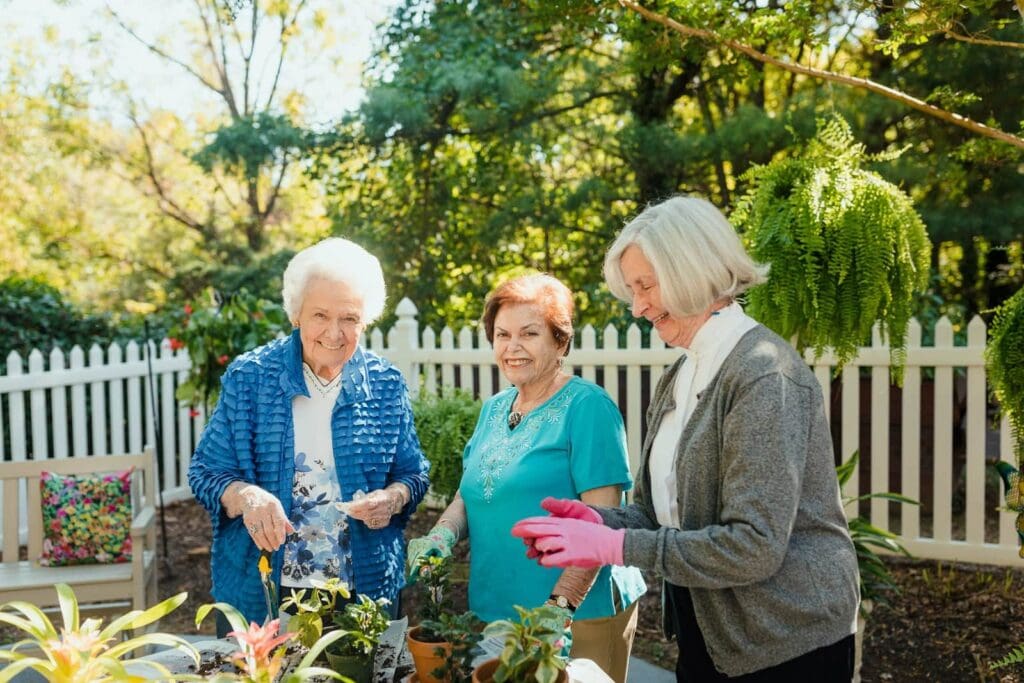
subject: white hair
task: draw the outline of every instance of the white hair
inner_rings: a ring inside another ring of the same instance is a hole
[[[677,196],[655,205],[650,205],[623,228],[607,252],[604,262],[604,277],[611,292],[619,299],[631,304],[632,295],[624,280],[620,266],[623,253],[629,246],[636,245],[651,264],[660,287],[662,305],[674,317],[693,316],[704,312],[715,302],[723,298],[734,298],[765,279],[768,268],[755,263],[746,252],[734,228],[717,208],[706,200],[697,197]]]
[[[383,312],[386,296],[386,288],[381,267],[377,258],[355,243],[343,238],[328,238],[297,253],[289,262],[283,274],[282,298],[284,308],[289,320],[295,324],[301,310],[304,297],[310,280],[319,278],[334,282],[344,283],[361,295],[363,301],[362,322],[368,325],[377,319]]]

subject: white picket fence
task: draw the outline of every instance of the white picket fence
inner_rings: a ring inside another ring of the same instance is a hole
[[[1020,565],[1012,516],[995,509],[1002,504],[1001,488],[986,458],[1013,461],[1007,421],[991,426],[983,356],[986,333],[980,317],[969,324],[966,346],[955,346],[950,321],[942,318],[935,329],[935,346],[921,347],[921,325],[911,322],[903,391],[890,387],[888,350],[878,336],[833,380],[834,357],[807,358],[828,398],[837,398],[837,450],[846,457],[859,448],[870,453],[843,493],[851,497],[869,491],[896,491],[928,503],[919,507],[874,500],[859,509],[877,526],[900,533],[908,549],[918,557],[1006,565]],[[166,339],[152,359],[153,387],[149,381],[144,349],[135,344],[90,349],[88,357],[77,347],[66,356],[59,349],[51,352],[46,363],[40,351],[30,353],[26,370],[23,359],[13,352],[7,359],[7,374],[0,376],[0,460],[76,457],[141,450],[143,443],[157,443],[156,414],[161,418],[162,486],[165,503],[189,497],[186,476],[189,459],[206,418],[174,400],[174,391],[190,366],[185,352],[172,353]],[[443,387],[462,387],[485,399],[508,384],[498,373],[482,330],[419,330],[416,308],[407,298],[398,304],[398,320],[386,335],[376,328],[369,335],[367,346],[398,365],[413,392],[439,393]],[[605,387],[624,413],[631,461],[635,472],[643,434],[645,403],[662,372],[680,355],[655,336],[647,341],[634,324],[625,333],[625,346],[619,346],[620,331],[609,325],[600,335],[589,325],[581,330],[568,360],[573,370]],[[890,423],[891,396],[898,397],[899,420],[895,432]],[[934,397],[922,409],[922,395]],[[868,393],[862,406],[862,385]]]

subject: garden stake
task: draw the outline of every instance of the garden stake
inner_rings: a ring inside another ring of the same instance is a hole
[[[163,565],[168,578],[174,578],[175,574],[168,556],[168,538],[166,525],[162,486],[163,451],[162,432],[162,416],[158,414],[156,406],[156,392],[152,361],[153,350],[151,345],[148,318],[143,320],[144,330],[148,381],[149,385],[149,401],[154,427],[155,451],[157,455],[157,462],[154,470],[156,477],[155,487],[157,492],[159,507],[159,518],[161,529],[163,557]]]

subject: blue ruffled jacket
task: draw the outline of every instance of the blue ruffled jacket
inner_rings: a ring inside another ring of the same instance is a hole
[[[287,516],[291,513],[294,470],[294,431],[291,402],[296,395],[309,396],[303,376],[301,343],[297,329],[291,336],[267,344],[237,358],[223,375],[221,396],[189,465],[188,480],[196,499],[209,511],[213,526],[212,563],[212,594],[216,600],[230,603],[251,620],[263,621],[267,612],[257,569],[259,553],[240,517],[229,519],[219,500],[230,482],[240,480],[257,484],[279,498]],[[429,465],[420,448],[405,383],[399,371],[386,360],[360,347],[343,368],[342,388],[332,416],[334,454],[343,500],[350,501],[356,490],[371,491],[399,481],[409,487],[412,499],[385,529],[372,530],[354,518],[350,524],[352,564],[356,592],[395,600],[404,584],[404,527],[427,490]],[[273,557],[273,577],[279,587],[284,546]]]

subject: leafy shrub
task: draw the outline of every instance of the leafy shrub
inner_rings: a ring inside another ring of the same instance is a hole
[[[105,346],[117,337],[108,316],[88,314],[65,300],[60,291],[43,281],[10,277],[0,281],[0,371],[6,371],[6,357],[13,350],[25,357],[36,347],[45,354],[56,346],[68,352],[76,344],[87,350],[94,342]]]
[[[929,282],[931,246],[924,225],[907,194],[874,172],[861,167],[867,162],[883,159],[866,155],[863,145],[857,144],[846,121],[837,116],[820,127],[816,138],[797,154],[755,167],[744,176],[752,184],[731,217],[744,236],[756,261],[771,264],[768,282],[749,291],[749,313],[788,340],[795,338],[798,348],[813,348],[819,356],[827,346],[834,348],[840,367],[857,355],[859,347],[870,339],[872,325],[878,321],[891,349],[893,378],[901,382],[907,325],[912,315],[916,293],[925,290]]]
[[[192,364],[188,377],[177,389],[177,398],[193,405],[204,404],[209,410],[219,398],[220,379],[229,363],[237,356],[271,340],[291,328],[281,305],[251,296],[244,290],[224,300],[212,289],[206,303],[197,302],[184,306],[179,322],[169,332],[172,349],[187,348]]]
[[[433,492],[450,502],[457,491],[462,477],[462,453],[473,432],[483,403],[462,390],[446,390],[441,396],[423,394],[413,402],[416,429],[424,452],[431,464],[430,480]]]

